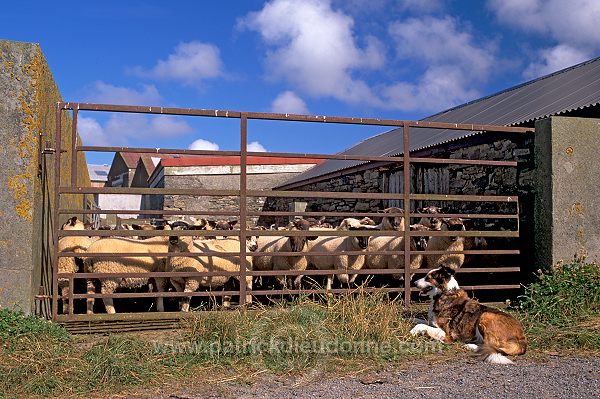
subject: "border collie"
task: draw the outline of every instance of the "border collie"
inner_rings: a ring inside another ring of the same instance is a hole
[[[416,287],[420,289],[420,294],[429,296],[431,300],[427,323],[422,320],[409,332],[413,335],[425,334],[444,343],[451,343],[457,341],[465,343],[465,347],[479,354],[484,361],[497,364],[510,364],[514,363],[504,355],[521,355],[526,352],[527,344],[522,326],[519,321],[507,313],[481,304],[475,300],[468,297],[466,292],[460,288],[454,277],[455,270],[445,266],[432,270],[424,277],[415,282]]]

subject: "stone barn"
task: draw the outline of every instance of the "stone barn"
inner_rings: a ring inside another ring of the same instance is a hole
[[[176,156],[169,158],[161,159],[148,180],[148,187],[169,188],[191,188],[221,190],[240,190],[240,156]],[[248,156],[247,161],[247,189],[252,190],[265,190],[277,186],[320,163],[322,159]],[[239,199],[235,197],[206,196],[166,195],[143,195],[142,210],[198,210],[239,212]],[[247,211],[259,211],[263,208],[266,197],[248,197]],[[257,223],[257,218],[251,218],[251,226]],[[238,217],[228,217],[227,219],[235,219]]]
[[[417,163],[411,165],[411,193],[485,195],[519,195],[521,268],[529,274],[538,267],[575,258],[600,259],[600,231],[597,227],[600,219],[593,210],[598,209],[600,202],[595,195],[595,190],[600,187],[599,173],[589,173],[600,170],[600,159],[597,155],[600,130],[600,57],[431,116],[424,121],[469,124],[488,124],[536,128],[536,134],[507,134],[416,128],[410,130],[410,156],[492,160],[517,160],[518,167],[494,167],[479,165],[441,165]],[[275,187],[280,190],[323,191],[350,191],[390,193],[402,193],[403,177],[401,164],[329,160]],[[396,128],[362,141],[341,153],[373,156],[398,156],[404,153],[402,128]],[[340,199],[316,199],[307,204],[312,211],[374,211],[390,206],[402,206],[401,201],[367,201]],[[427,204],[448,206],[455,211],[465,213],[499,213],[505,204],[475,203],[437,203],[427,200]],[[269,199],[267,210],[287,210],[289,199]],[[424,205],[423,201],[415,201],[411,209]],[[516,227],[496,224],[495,229]]]

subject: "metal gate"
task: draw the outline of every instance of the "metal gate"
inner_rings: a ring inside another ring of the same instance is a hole
[[[110,277],[168,278],[176,275],[182,277],[221,275],[228,276],[239,275],[240,289],[227,291],[112,293],[108,296],[115,298],[173,297],[239,295],[239,308],[247,308],[246,296],[313,294],[341,294],[355,292],[355,288],[338,288],[327,291],[323,288],[299,289],[252,289],[246,286],[246,277],[285,275],[321,276],[342,273],[338,270],[255,271],[246,260],[246,256],[295,256],[295,252],[268,253],[247,251],[244,245],[240,245],[239,259],[241,263],[240,272],[203,272],[171,273],[162,271],[149,273],[58,273],[58,258],[78,256],[73,252],[58,252],[59,237],[92,235],[102,237],[117,236],[204,236],[225,235],[238,237],[243,244],[248,235],[265,236],[397,236],[405,238],[403,251],[383,251],[371,253],[385,255],[394,254],[403,256],[405,265],[410,265],[411,237],[424,234],[407,228],[402,231],[282,231],[249,229],[248,218],[264,216],[287,217],[382,217],[380,212],[287,211],[249,211],[246,206],[249,197],[305,198],[323,198],[332,199],[347,198],[376,200],[405,207],[404,213],[392,213],[387,216],[404,216],[408,227],[411,218],[433,217],[429,214],[418,213],[411,205],[416,201],[478,201],[513,204],[515,212],[490,214],[436,214],[440,218],[461,217],[487,219],[511,219],[517,228],[509,231],[498,230],[449,232],[451,231],[429,231],[428,236],[497,237],[519,237],[519,199],[517,195],[498,195],[492,196],[437,194],[418,194],[411,192],[411,164],[447,165],[483,165],[499,167],[517,167],[517,161],[500,161],[411,157],[407,150],[402,156],[381,156],[286,153],[255,153],[247,151],[249,120],[274,120],[278,121],[370,125],[403,128],[403,148],[410,149],[410,130],[422,128],[445,129],[503,133],[531,133],[534,129],[489,125],[482,125],[324,116],[314,116],[214,110],[90,104],[65,102],[57,104],[56,146],[54,164],[55,184],[54,188],[53,231],[55,237],[52,254],[52,318],[58,321],[151,319],[164,320],[167,315],[159,312],[149,312],[141,314],[122,313],[113,315],[96,315],[74,314],[72,305],[68,314],[59,314],[58,302],[62,299],[58,287],[58,279],[68,279],[69,288],[68,301],[106,297],[107,294],[73,292],[74,281],[78,279],[100,279]],[[77,156],[81,151],[118,152],[193,155],[231,155],[239,157],[240,173],[240,189],[224,190],[211,190],[195,188],[179,188],[81,187],[77,185]],[[77,142],[77,120],[79,111],[115,112],[238,119],[240,128],[240,151],[220,151],[86,146]],[[329,160],[351,160],[372,163],[395,165],[403,171],[395,176],[396,192],[389,193],[276,190],[250,190],[247,184],[247,160],[250,155],[265,157],[311,158]],[[60,230],[61,223],[70,215],[126,214],[141,213],[147,216],[161,215],[165,218],[190,215],[238,216],[240,230],[182,231],[78,231]],[[61,196],[69,194],[143,194],[209,196],[233,196],[238,198],[240,206],[237,212],[206,210],[147,210],[134,212],[121,209],[66,209],[59,206]],[[360,275],[403,275],[407,288],[397,282],[395,286],[379,287],[360,287],[361,292],[382,291],[400,294],[405,307],[411,307],[411,294],[416,290],[408,286],[413,274],[424,273],[429,269],[412,269],[406,267],[390,269],[364,269],[351,272]],[[73,115],[69,181],[61,181],[61,114],[70,111]],[[458,269],[460,273],[514,273],[520,270],[519,266],[499,266],[495,267],[474,267]],[[520,288],[517,280],[506,284],[481,283],[464,286],[465,290],[503,290]],[[453,252],[471,255],[518,255],[518,249],[497,249],[493,250],[468,250]],[[148,253],[93,253],[94,257],[113,258],[148,256]],[[365,254],[359,251],[310,253],[315,256],[342,254],[347,255]],[[166,258],[197,255],[193,253],[164,253],[153,254]],[[421,251],[422,254],[437,254],[445,251]],[[224,255],[219,252],[208,252],[207,255]]]

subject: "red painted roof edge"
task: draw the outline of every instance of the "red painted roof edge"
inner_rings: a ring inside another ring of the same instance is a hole
[[[238,165],[240,164],[240,156],[200,156],[198,157],[187,157],[162,159],[161,163],[163,167],[174,166],[215,166]],[[319,164],[325,161],[324,159],[308,158],[271,157],[253,156],[247,156],[247,165],[282,165],[305,164]]]

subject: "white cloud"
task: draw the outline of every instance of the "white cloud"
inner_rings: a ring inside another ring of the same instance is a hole
[[[375,97],[366,83],[354,77],[353,73],[359,70],[380,68],[384,62],[383,46],[374,38],[367,38],[364,48],[359,48],[353,34],[353,19],[344,13],[333,10],[329,0],[306,0],[301,2],[290,0],[274,0],[269,2],[258,12],[250,13],[240,21],[239,26],[259,32],[263,40],[269,47],[267,54],[267,66],[271,77],[287,81],[303,92],[313,96],[329,96],[344,101],[357,103],[361,102],[376,101]]]
[[[271,112],[278,113],[301,114],[308,114],[309,112],[305,102],[292,91],[286,91],[281,93],[276,97],[272,103],[271,108]]]
[[[192,150],[205,150],[218,151],[219,149],[219,145],[213,142],[206,140],[202,139],[198,139],[196,140],[190,144],[189,149]]]
[[[85,145],[100,146],[105,146],[109,145],[109,141],[104,130],[100,124],[93,118],[79,116],[77,122],[78,122],[77,129],[82,141]]]
[[[218,48],[211,44],[193,41],[192,42],[180,43],[175,49],[173,53],[168,56],[166,60],[159,60],[155,66],[149,70],[139,67],[134,68],[130,71],[139,76],[148,77],[163,80],[173,80],[180,81],[186,84],[195,84],[207,79],[219,77],[223,75],[223,65]]]
[[[585,61],[590,58],[589,54],[578,49],[563,44],[554,47],[540,50],[537,54],[540,61],[531,63],[526,69],[523,74],[524,77],[530,79],[546,75],[573,65]]]
[[[79,116],[78,121],[78,129],[83,141],[87,145],[100,145],[123,146],[129,145],[132,142],[145,141],[144,146],[152,147],[152,139],[178,136],[187,134],[193,132],[193,128],[184,121],[177,117],[164,115],[150,116],[139,114],[112,114],[103,124],[92,118]]]
[[[598,35],[598,24],[600,20],[600,3],[596,0],[572,0],[568,1],[560,0],[488,0],[488,5],[496,14],[499,21],[516,27],[525,31],[549,34],[561,44],[568,44],[572,46],[583,46],[589,48],[600,48],[600,35]]]
[[[399,82],[380,89],[389,107],[404,110],[438,111],[464,102],[476,98],[479,94],[475,87],[486,81],[492,72],[495,61],[495,47],[483,41],[476,45],[473,35],[467,31],[461,30],[457,21],[450,17],[439,18],[425,17],[421,19],[412,18],[390,24],[389,33],[395,43],[398,56],[402,59],[415,61],[425,66],[425,70],[416,82]]]
[[[154,85],[141,85],[139,90],[125,87],[116,86],[100,81],[96,81],[87,90],[86,101],[94,103],[116,104],[123,105],[155,105],[161,102],[162,98]]]
[[[264,146],[257,141],[253,141],[253,142],[248,143],[247,147],[247,151],[252,152],[267,152],[267,151]]]
[[[476,90],[471,88],[467,78],[464,76],[464,72],[458,66],[440,66],[438,67],[429,67],[423,76],[421,76],[417,83],[399,82],[382,89],[382,94],[387,100],[390,107],[407,111],[429,111],[433,112],[438,111],[460,104],[478,97],[481,94]]]

